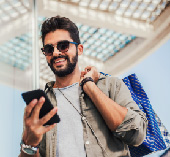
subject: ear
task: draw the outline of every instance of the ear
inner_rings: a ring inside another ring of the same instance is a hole
[[[80,44],[78,46],[78,55],[82,55],[83,53],[83,46],[84,45]]]

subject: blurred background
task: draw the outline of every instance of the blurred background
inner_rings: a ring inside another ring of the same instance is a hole
[[[96,66],[98,70],[116,77],[123,78],[135,72],[149,98],[153,108],[160,118],[167,129],[170,130],[170,100],[169,102],[170,94],[169,90],[170,88],[170,0],[0,0],[0,101],[0,121],[1,126],[0,133],[0,139],[1,156],[6,157],[14,157],[18,156],[20,149],[20,143],[22,131],[23,115],[25,104],[21,97],[22,92],[39,88],[44,89],[45,83],[55,79],[47,64],[45,58],[40,49],[42,47],[40,30],[42,22],[47,18],[58,15],[67,17],[76,23],[79,29],[81,41],[84,46],[84,53],[79,59],[79,63],[81,70],[88,65]],[[162,151],[149,155],[155,157],[167,154],[167,151]]]

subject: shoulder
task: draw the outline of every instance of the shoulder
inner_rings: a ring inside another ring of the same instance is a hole
[[[107,88],[111,87],[116,86],[114,87],[121,85],[123,83],[124,85],[124,82],[122,81],[123,80],[117,77],[111,76],[107,76],[101,75],[97,83],[98,87],[99,86],[103,85],[109,87]]]
[[[102,91],[108,96],[111,95],[109,94],[115,95],[115,93],[120,87],[122,83],[123,85],[123,81],[117,77],[109,76],[107,76],[101,75],[97,83],[98,88]]]

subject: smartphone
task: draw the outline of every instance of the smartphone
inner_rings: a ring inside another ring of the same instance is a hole
[[[40,100],[39,99],[43,96],[45,99],[45,101],[40,111],[39,118],[42,118],[44,116],[54,108],[46,94],[43,90],[39,89],[38,90],[34,90],[26,92],[21,94],[23,98],[27,105],[34,99]],[[60,121],[60,119],[57,113],[48,121],[48,122],[44,124],[44,126],[47,125],[51,125],[55,123],[59,123]]]

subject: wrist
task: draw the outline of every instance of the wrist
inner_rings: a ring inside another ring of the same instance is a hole
[[[87,94],[89,90],[96,88],[94,87],[95,85],[95,83],[90,81],[88,82],[86,82],[83,87],[83,91]]]
[[[82,89],[83,90],[84,90],[84,86],[90,83],[94,83],[94,81],[91,77],[87,77],[85,78],[81,81],[80,85]]]
[[[36,145],[38,146],[33,146],[25,144],[23,140],[22,139],[20,144],[22,152],[23,152],[28,155],[35,155],[37,152],[39,148],[40,144]]]
[[[31,140],[30,142],[30,137],[29,139],[27,135],[24,136],[24,134],[21,141],[22,142],[26,145],[29,145],[33,147],[38,147],[39,146],[39,142],[37,140],[37,143],[34,139],[33,141]],[[32,139],[33,139],[33,138],[32,137]]]

